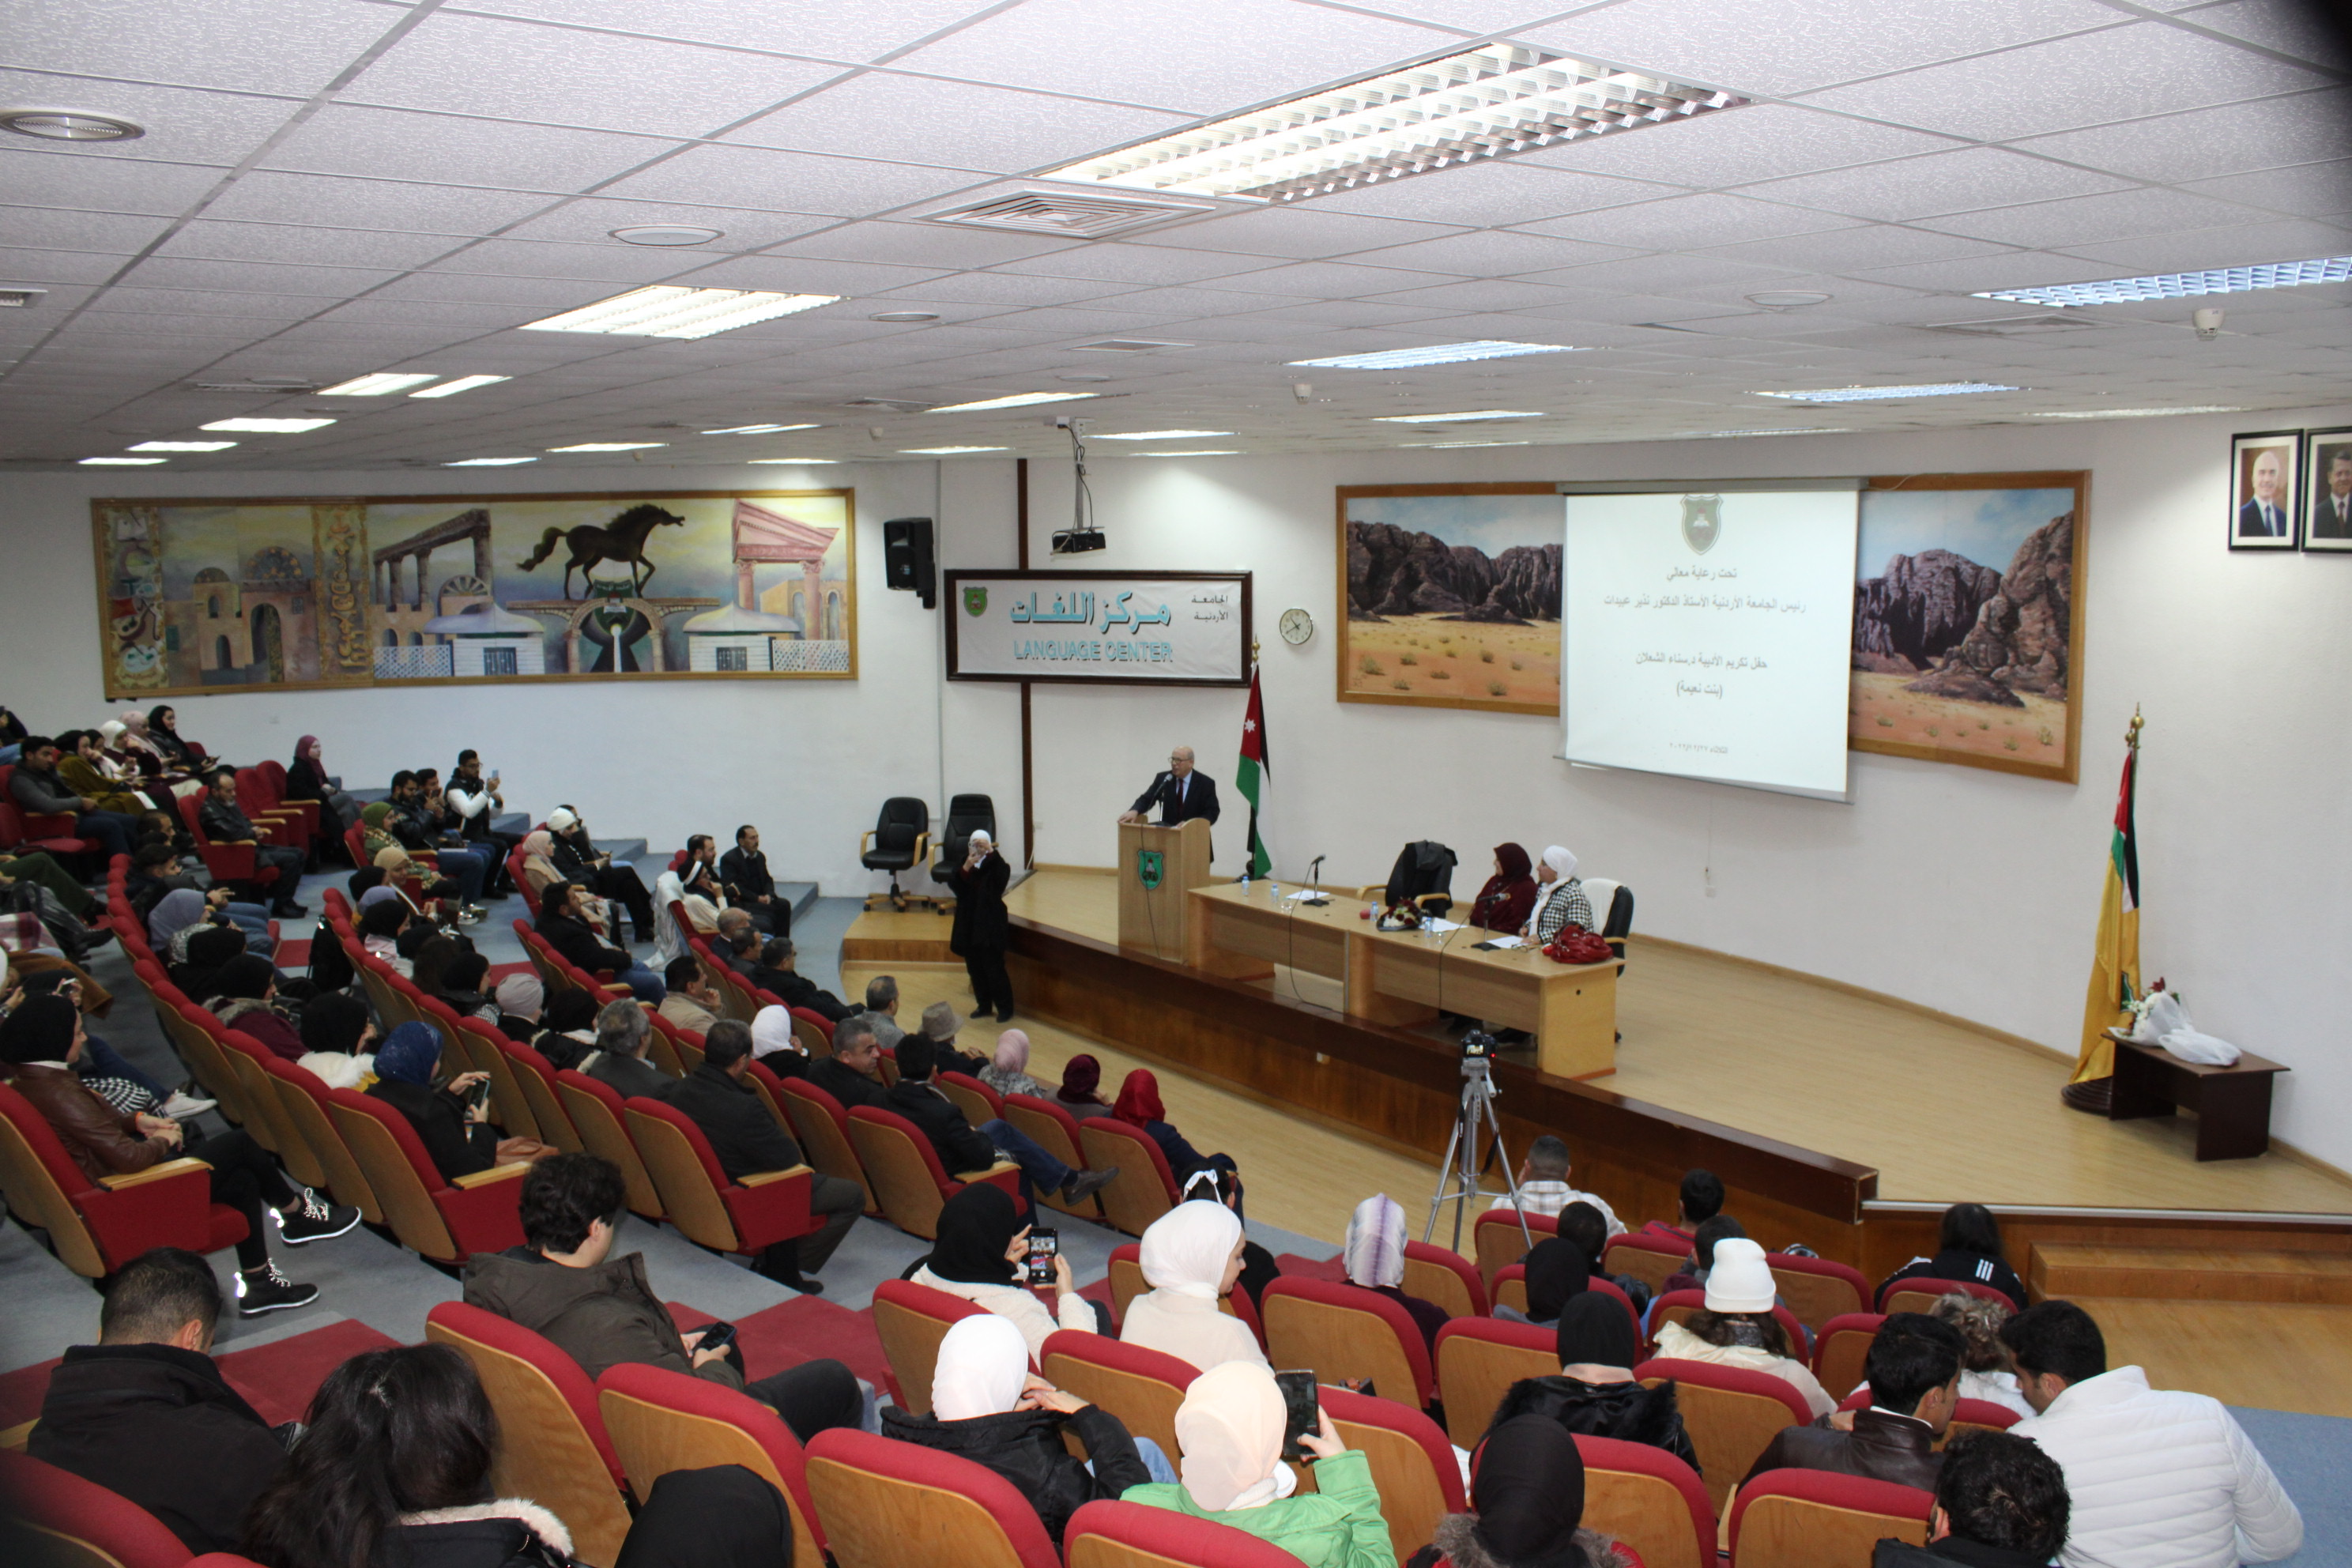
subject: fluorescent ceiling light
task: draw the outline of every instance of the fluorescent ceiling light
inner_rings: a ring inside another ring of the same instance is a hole
[[[331,417],[314,417],[305,418],[236,417],[205,423],[201,427],[205,430],[252,433],[303,433],[332,425],[338,421]]]
[[[1509,447],[1519,447],[1534,445],[1533,441],[1520,440],[1517,441],[1459,441],[1408,444],[1423,449],[1439,449]]]
[[[819,425],[813,423],[783,424],[769,423],[700,431],[705,435],[768,434],[820,428]]]
[[[1520,342],[1502,340],[1486,340],[1322,358],[1288,363],[1298,367],[1379,370],[1413,368],[1442,364],[1556,353],[1585,351],[1570,346]]]
[[[841,297],[817,294],[795,294],[657,285],[636,289],[580,309],[524,324],[526,330],[697,339],[834,302]]]
[[[1010,450],[1007,447],[992,446],[950,446],[928,448],[899,449],[906,455],[928,455],[940,456]]]
[[[933,413],[985,411],[1091,398],[1101,395],[1091,393],[1041,393],[1012,395],[1001,397],[933,407],[927,411]]]
[[[1756,395],[1817,404],[1833,404],[2019,391],[2020,387],[1999,384],[1958,382],[1954,383],[1873,387],[1862,386],[1810,390],[1757,392]]]
[[[772,458],[749,460],[753,465],[797,465],[801,466],[835,465],[840,461],[834,459],[809,458]]]
[[[514,457],[510,458],[490,458],[459,460],[444,464],[449,467],[491,467],[521,465],[535,462],[537,458],[530,457]]]
[[[320,390],[317,395],[353,396],[374,396],[386,395],[435,381],[438,377],[434,374],[403,373],[371,373]]]
[[[180,441],[161,440],[138,443],[125,449],[131,451],[210,452],[230,448],[239,444],[234,441]]]
[[[79,466],[153,466],[164,463],[167,459],[160,458],[108,457],[89,457],[79,460]]]
[[[1044,178],[1171,194],[1286,200],[1739,105],[1746,101],[1732,95],[1506,43],[1496,43],[1231,117],[1055,170]]]
[[[546,449],[551,453],[595,453],[629,451],[666,447],[667,443],[629,443],[612,442],[608,443],[583,443]]]
[[[2117,303],[2194,297],[2352,280],[2352,256],[2340,257],[2017,289],[1979,291],[1974,297],[2059,307]]]
[[[1146,432],[1099,435],[1092,438],[1106,440],[1131,440],[1181,439],[1233,436],[1234,432],[1227,430],[1170,429]]]
[[[410,393],[412,398],[438,398],[449,396],[483,386],[505,382],[511,378],[503,375],[476,374],[457,378],[440,384]]]
[[[1200,450],[1142,452],[1129,454],[1133,456],[1150,458],[1183,458],[1200,456],[1213,456],[1242,455],[1239,449],[1205,449]]]
[[[1480,421],[1547,416],[1544,413],[1538,411],[1480,410],[1473,411],[1393,416],[1376,416],[1376,421],[1412,424],[1428,424]]]
[[[2244,412],[2244,408],[2234,405],[2199,405],[2164,408],[2130,408],[2044,412],[2034,413],[2033,417],[2062,419],[2106,419],[2168,416],[2178,415],[2203,415]]]
[[[1738,438],[1803,434],[1844,433],[1845,427],[1771,427],[1677,432],[1671,439]]]

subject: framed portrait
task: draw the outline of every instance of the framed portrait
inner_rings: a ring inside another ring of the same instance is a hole
[[[2352,428],[2305,431],[2303,472],[2308,497],[2302,536],[2302,548],[2307,552],[2352,552]]]
[[[1338,487],[1336,500],[1340,609],[1336,681],[1338,700],[1557,715],[1559,708],[1559,621],[1566,507],[1553,482]]]
[[[1849,749],[2073,782],[2078,778],[2089,477],[2086,471],[1890,476],[1866,479],[1860,499]]]
[[[2300,531],[2304,431],[2289,430],[2233,435],[2228,543],[2231,550],[2295,550]]]

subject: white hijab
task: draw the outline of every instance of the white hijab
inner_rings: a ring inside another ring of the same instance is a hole
[[[793,1037],[791,1016],[787,1008],[780,1005],[770,1005],[761,1008],[752,1020],[751,1026],[754,1060],[778,1053],[804,1054]]]
[[[1345,1245],[1345,1268],[1348,1279],[1356,1285],[1376,1288],[1401,1287],[1403,1276],[1407,1218],[1402,1206],[1381,1193],[1361,1202],[1353,1212]]]
[[[1548,847],[1542,853],[1540,859],[1554,871],[1557,881],[1562,884],[1574,877],[1579,858],[1564,847],[1554,845]]]
[[[1173,1421],[1181,1455],[1180,1478],[1195,1504],[1213,1512],[1260,1507],[1284,1494],[1277,1478],[1290,1473],[1279,1461],[1285,1424],[1285,1403],[1272,1373],[1265,1366],[1245,1362],[1227,1362],[1202,1373],[1191,1384]]]
[[[931,1392],[932,1414],[941,1421],[971,1419],[1012,1411],[1023,1392],[1028,1373],[1029,1356],[1023,1331],[1009,1319],[991,1312],[958,1320],[940,1341],[935,1364]]]
[[[682,883],[676,871],[665,871],[657,875],[654,895],[656,948],[661,966],[665,968],[688,950],[685,936],[678,929],[670,909],[672,900],[682,902],[686,897]]]
[[[1148,1226],[1140,1239],[1140,1265],[1147,1282],[1157,1289],[1212,1301],[1217,1299],[1234,1246],[1242,1239],[1242,1222],[1221,1204],[1213,1201],[1182,1201]]]
[[[968,847],[980,849],[984,856],[994,849],[994,841],[985,829],[976,829],[969,836]]]

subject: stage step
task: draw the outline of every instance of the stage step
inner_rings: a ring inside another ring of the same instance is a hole
[[[2341,1252],[2147,1247],[2042,1242],[2033,1247],[2028,1283],[2036,1299],[2079,1297],[2352,1305],[2352,1256]]]

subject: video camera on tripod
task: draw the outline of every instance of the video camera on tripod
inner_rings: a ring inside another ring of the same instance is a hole
[[[1517,1212],[1518,1191],[1494,1103],[1499,1093],[1491,1073],[1498,1045],[1495,1035],[1472,1028],[1459,1041],[1459,1065],[1463,1082],[1456,1121],[1445,1153],[1423,1240],[1433,1239],[1440,1208],[1450,1202],[1455,1205],[1453,1246],[1459,1252],[1466,1206],[1474,1198],[1507,1197]],[[1481,1171],[1499,1161],[1506,1188],[1498,1194],[1483,1188]],[[1485,1161],[1480,1158],[1480,1138],[1490,1133],[1492,1142]],[[1523,1213],[1518,1222],[1530,1249],[1534,1246]]]

